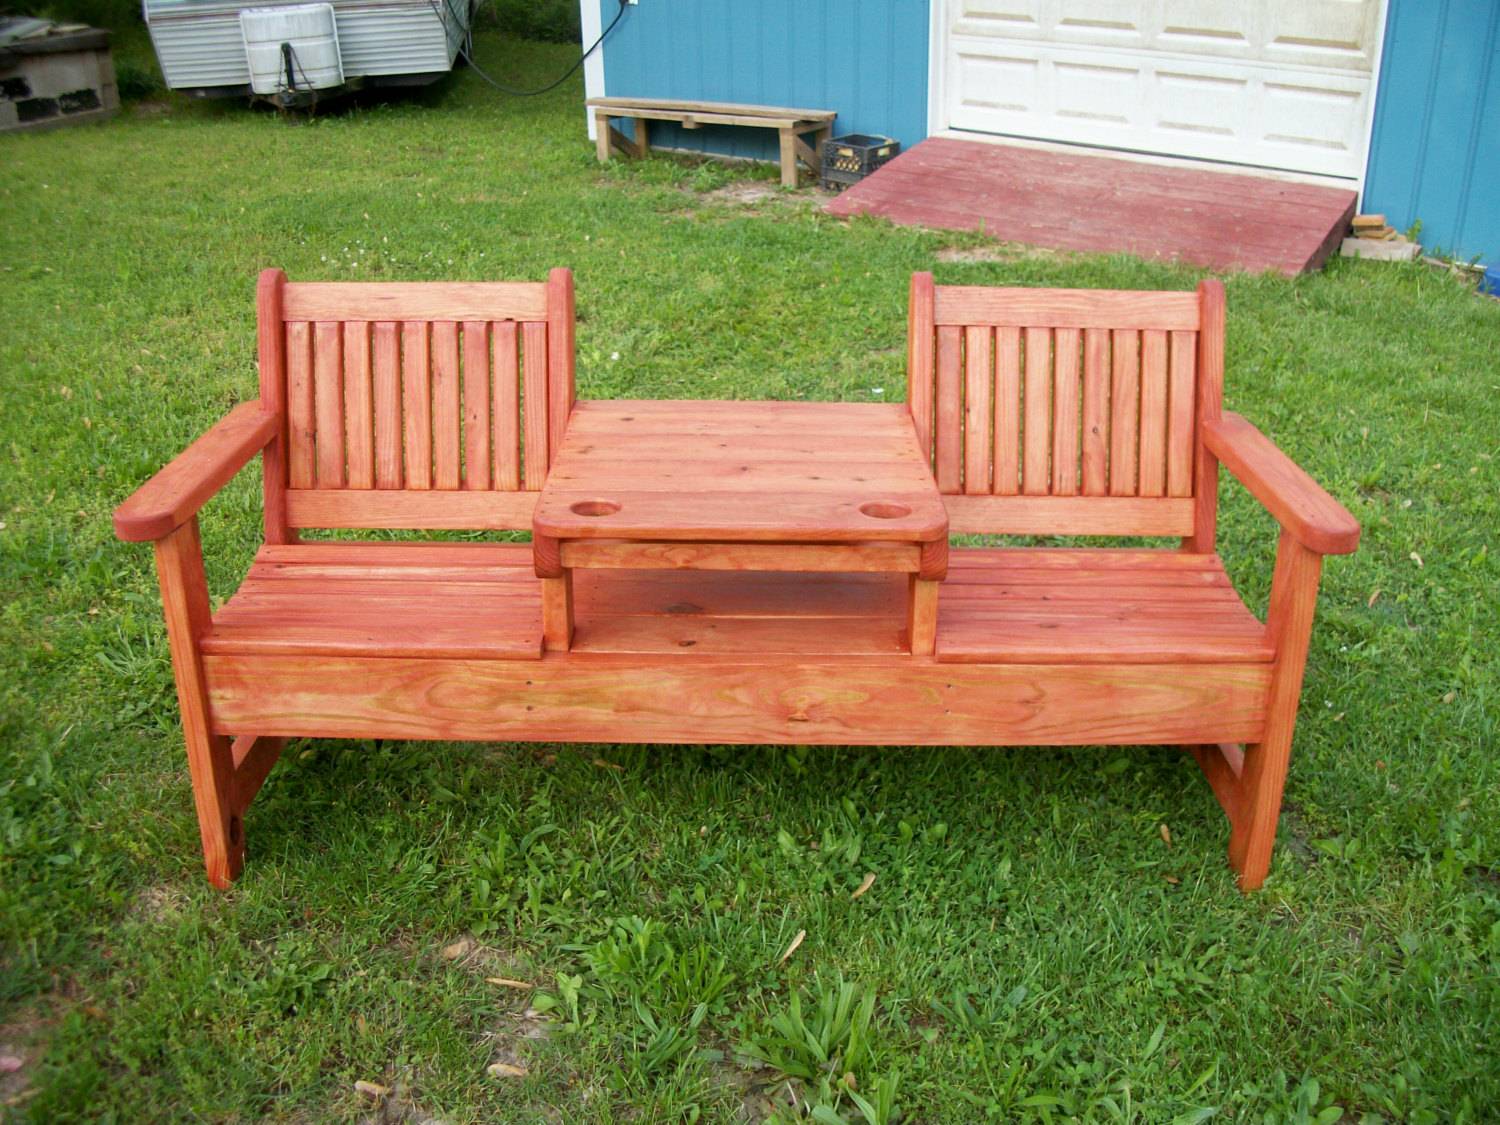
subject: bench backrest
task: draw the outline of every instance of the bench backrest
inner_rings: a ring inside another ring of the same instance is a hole
[[[907,403],[947,504],[953,533],[977,533],[1189,537],[1202,549],[1211,549],[1216,502],[1216,465],[1196,441],[1201,419],[1219,416],[1222,400],[1224,300],[1221,283],[1205,280],[1195,293],[938,286],[927,272],[911,278]]]
[[[258,284],[260,392],[266,406],[285,412],[286,430],[266,452],[266,526],[268,542],[284,542],[299,527],[370,528],[530,529],[532,508],[564,429],[574,401],[574,296],[570,271],[555,268],[545,283],[293,283],[279,270],[265,270]]]

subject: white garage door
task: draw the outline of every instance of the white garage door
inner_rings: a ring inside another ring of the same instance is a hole
[[[1375,49],[1379,34],[1381,0],[936,0],[943,5],[945,37],[941,96],[952,128],[1349,177],[1361,174]]]

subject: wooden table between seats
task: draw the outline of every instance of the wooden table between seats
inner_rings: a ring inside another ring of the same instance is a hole
[[[947,571],[949,520],[908,411],[901,405],[834,403],[600,400],[577,403],[534,511],[533,545],[536,574],[543,580],[544,636],[548,649],[567,650],[573,634],[572,571],[576,568],[689,569],[760,571],[903,572],[909,574],[908,641],[913,654],[931,655],[935,642],[938,584]]]

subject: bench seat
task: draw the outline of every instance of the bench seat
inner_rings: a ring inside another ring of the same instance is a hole
[[[201,641],[205,655],[373,655],[399,657],[539,660],[542,648],[540,585],[533,572],[530,544],[325,542],[262,546],[243,584],[213,617],[212,629]]]
[[[1057,664],[1230,663],[1271,662],[1275,649],[1264,625],[1248,610],[1234,589],[1218,556],[1161,550],[1067,549],[971,549],[951,551],[949,574],[940,591],[936,657],[941,662]]]
[[[542,653],[540,593],[528,544],[327,542],[262,546],[241,588],[217,612],[202,647],[206,655],[368,655],[433,658],[538,659]],[[1242,603],[1217,556],[1153,550],[998,549],[954,549],[940,599],[936,656],[939,662],[1033,664],[1264,663],[1275,655],[1264,626]],[[590,572],[578,588],[578,653],[825,655],[897,656],[902,650],[904,576],[662,572]]]

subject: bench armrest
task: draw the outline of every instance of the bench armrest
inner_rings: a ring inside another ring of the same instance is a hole
[[[1348,511],[1246,419],[1236,413],[1225,413],[1221,418],[1205,421],[1202,438],[1208,450],[1222,462],[1288,533],[1308,549],[1322,555],[1351,553],[1357,548],[1361,526]]]
[[[263,411],[258,399],[236,407],[137,490],[115,510],[113,520],[116,536],[123,541],[159,541],[186,522],[280,432],[280,415]]]

